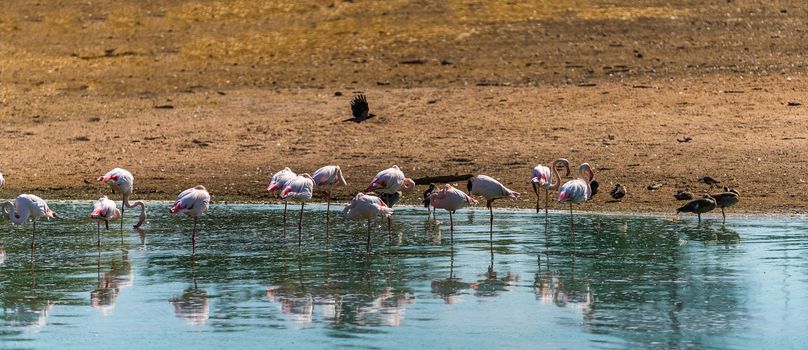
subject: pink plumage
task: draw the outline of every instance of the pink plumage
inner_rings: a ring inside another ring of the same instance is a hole
[[[350,204],[343,209],[344,216],[349,219],[358,220],[370,220],[377,216],[390,217],[393,213],[393,209],[388,207],[379,197],[359,192],[352,200]]]
[[[447,184],[439,191],[433,192],[430,196],[430,203],[433,207],[447,210],[447,211],[452,212],[470,205],[475,205],[478,203],[475,199],[470,197],[462,191],[448,184]]]
[[[113,201],[109,199],[105,196],[102,196],[99,200],[95,202],[93,206],[93,210],[90,215],[91,218],[96,220],[103,221],[107,223],[117,221],[120,216],[120,212]]]
[[[312,197],[314,185],[314,182],[312,178],[309,174],[305,173],[295,177],[295,178],[289,181],[281,192],[281,198],[286,199],[292,199],[304,202],[309,201]]]
[[[287,167],[274,174],[269,183],[267,190],[270,193],[275,193],[281,191],[286,185],[286,184],[297,176],[290,168]]]
[[[579,204],[591,199],[591,188],[589,184],[595,174],[588,163],[582,163],[577,171],[578,178],[567,182],[562,185],[559,191],[558,200],[559,203],[574,203]],[[585,175],[588,179],[584,179]]]
[[[344,178],[340,166],[331,165],[329,166],[325,166],[315,171],[311,177],[317,190],[328,192],[334,185],[341,183],[346,187],[347,184]]]
[[[471,194],[483,196],[490,202],[496,199],[503,198],[508,198],[512,200],[515,200],[519,198],[521,193],[510,190],[498,181],[486,175],[478,175],[470,181],[469,185]]]
[[[192,217],[199,217],[208,211],[210,199],[210,195],[204,186],[199,185],[193,188],[190,188],[180,193],[172,207],[170,208],[170,212],[175,215],[185,214]]]
[[[415,182],[411,179],[406,177],[397,165],[395,165],[390,168],[383,170],[376,175],[370,184],[365,190],[367,192],[371,191],[379,193],[384,193],[393,194],[399,191],[410,192],[414,190]]]

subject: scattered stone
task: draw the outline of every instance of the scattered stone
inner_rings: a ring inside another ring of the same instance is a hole
[[[664,185],[661,183],[654,183],[647,186],[647,188],[648,190],[655,191],[662,187]]]
[[[799,102],[794,101],[790,101],[786,104],[789,106],[799,106],[802,104]]]

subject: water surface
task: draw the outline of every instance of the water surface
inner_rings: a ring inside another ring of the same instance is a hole
[[[551,213],[549,220],[528,211],[495,211],[494,242],[488,242],[488,211],[468,210],[455,214],[454,240],[450,240],[448,214],[439,211],[437,220],[430,219],[422,208],[397,208],[390,238],[384,220],[374,221],[371,252],[365,248],[366,223],[346,221],[334,211],[330,229],[326,232],[324,206],[306,206],[302,244],[297,244],[296,209],[291,211],[287,231],[282,228],[282,206],[240,205],[215,205],[200,223],[195,257],[191,257],[190,234],[192,220],[167,216],[167,206],[153,205],[148,223],[139,233],[130,227],[135,217],[128,218],[122,236],[116,225],[103,233],[101,250],[95,249],[96,224],[79,218],[88,215],[91,204],[64,204],[52,206],[66,219],[38,223],[36,262],[30,262],[31,225],[0,225],[0,348],[86,348],[104,344],[121,349],[164,348],[260,347],[265,348],[569,348],[808,348],[808,231],[804,222],[766,219],[730,219],[725,226],[713,216],[700,225],[690,218],[674,221],[669,218],[602,215],[575,215],[575,240],[570,233],[568,212]]]

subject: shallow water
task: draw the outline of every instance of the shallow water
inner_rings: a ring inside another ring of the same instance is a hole
[[[130,227],[136,218],[131,211],[122,236],[117,225],[102,233],[102,250],[96,250],[96,224],[78,218],[89,214],[91,204],[52,205],[65,218],[38,224],[36,263],[30,261],[31,225],[0,225],[0,348],[84,348],[108,344],[120,349],[161,348],[263,347],[328,348],[708,348],[807,348],[808,340],[808,232],[804,223],[791,220],[732,219],[723,225],[712,217],[700,225],[690,218],[674,221],[668,218],[591,215],[575,215],[575,241],[570,233],[568,212],[551,213],[547,226],[543,217],[526,211],[496,211],[493,245],[488,240],[488,211],[466,210],[456,213],[453,245],[450,241],[448,214],[439,210],[437,223],[418,208],[397,209],[389,239],[385,221],[374,222],[371,253],[366,252],[366,223],[348,222],[334,211],[330,231],[326,236],[324,206],[306,206],[302,245],[297,246],[297,205],[291,210],[286,232],[282,228],[282,206],[215,205],[199,223],[195,258],[191,258],[191,218],[169,218],[166,206],[152,205],[150,220],[139,233]]]

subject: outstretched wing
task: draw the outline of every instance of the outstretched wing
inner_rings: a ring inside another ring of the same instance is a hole
[[[351,102],[352,114],[354,118],[368,118],[369,114],[369,107],[365,95],[357,95]]]

